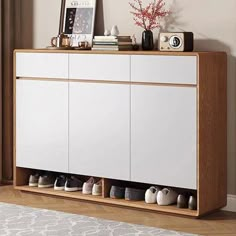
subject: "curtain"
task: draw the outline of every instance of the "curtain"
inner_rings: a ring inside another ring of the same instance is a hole
[[[13,179],[13,50],[16,48],[20,48],[21,44],[21,0],[0,0],[0,26],[1,30],[0,35],[0,41],[1,45],[0,54],[0,97],[0,120],[1,124],[0,131],[1,132],[0,139],[0,174],[1,182],[6,183]]]

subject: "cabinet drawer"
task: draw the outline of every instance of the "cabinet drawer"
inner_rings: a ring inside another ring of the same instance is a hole
[[[30,77],[49,78],[68,79],[68,54],[55,53],[16,53],[16,76],[19,77]]]
[[[112,81],[130,81],[130,56],[124,55],[69,55],[69,78],[72,79],[95,80]]]
[[[157,56],[144,55],[140,56],[131,56],[131,82],[140,82],[161,83],[184,84],[193,84],[193,85],[197,84],[197,58],[194,56]]]

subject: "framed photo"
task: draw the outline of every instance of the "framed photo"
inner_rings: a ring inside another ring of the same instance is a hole
[[[89,46],[91,47],[92,45],[93,36],[94,32],[95,17],[96,5],[96,0],[62,0],[61,6],[61,10],[60,23],[59,32],[62,33],[62,32],[68,35],[72,38],[74,47],[78,47],[79,43],[87,41]]]

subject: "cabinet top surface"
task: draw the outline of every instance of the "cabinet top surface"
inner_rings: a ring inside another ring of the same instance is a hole
[[[15,49],[14,52],[17,53],[60,53],[79,54],[103,54],[122,55],[167,55],[172,56],[170,55],[179,56],[197,56],[207,54],[227,54],[224,52],[219,52],[221,51],[215,52],[200,51],[188,52],[163,52],[152,50],[154,51],[140,51],[142,50],[136,51],[102,51],[82,50],[60,50],[40,49]]]

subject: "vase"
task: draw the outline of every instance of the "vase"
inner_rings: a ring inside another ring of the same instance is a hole
[[[111,35],[114,36],[118,36],[119,34],[119,30],[117,25],[114,25],[111,30]]]
[[[145,30],[144,32],[143,30],[142,37],[142,49],[145,50],[153,50],[154,46],[153,38],[153,34],[151,30]]]

